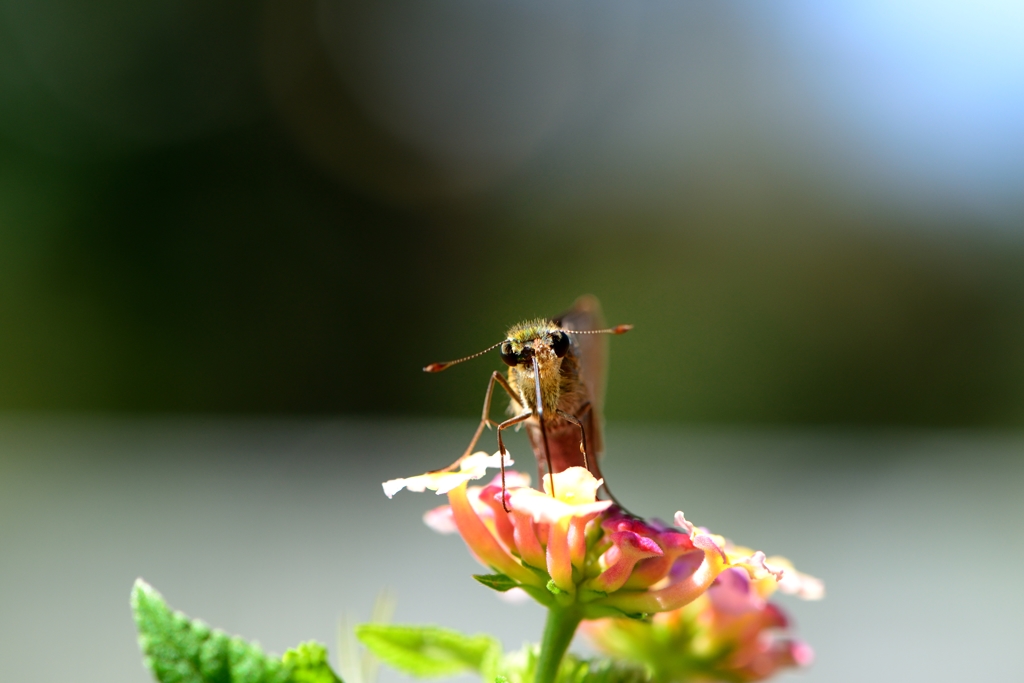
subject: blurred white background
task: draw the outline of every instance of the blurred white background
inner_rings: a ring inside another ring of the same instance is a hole
[[[338,618],[346,613],[367,619],[378,590],[392,588],[399,598],[395,620],[494,633],[511,649],[538,637],[544,616],[539,605],[508,605],[469,577],[480,570],[457,537],[437,536],[420,522],[421,514],[444,499],[406,492],[385,499],[379,482],[436,467],[461,450],[473,427],[469,422],[72,421],[5,419],[0,427],[0,664],[5,680],[141,683],[150,679],[142,667],[127,600],[133,580],[140,575],[162,592],[173,607],[278,652],[311,637],[334,647]],[[623,501],[641,515],[669,517],[679,508],[691,519],[741,543],[790,557],[799,568],[826,580],[827,598],[813,604],[782,598],[818,659],[811,669],[791,679],[812,682],[1013,680],[1019,671],[1017,644],[1024,594],[1016,577],[1024,557],[1024,538],[1017,527],[1024,514],[1022,439],[964,433],[695,432],[662,427],[613,429],[604,472]],[[399,680],[397,673],[384,672],[383,681]],[[529,456],[519,466],[532,471]]]

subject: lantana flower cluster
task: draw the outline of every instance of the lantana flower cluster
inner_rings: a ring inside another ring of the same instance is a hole
[[[784,558],[769,558],[770,565],[783,567],[783,580],[752,580],[747,573],[736,568],[725,569],[705,593],[689,604],[675,610],[659,613],[646,620],[605,619],[583,622],[582,629],[597,648],[609,655],[644,666],[655,683],[698,683],[720,681],[752,682],[766,679],[786,668],[808,666],[814,658],[811,647],[788,634],[789,619],[781,608],[767,599],[777,589],[810,600],[823,598],[821,581],[795,571]]]
[[[434,473],[384,483],[385,492],[390,496],[402,488],[421,491],[429,489],[448,494],[449,504],[428,512],[424,519],[434,530],[459,533],[477,560],[497,574],[478,578],[499,590],[521,589],[543,604],[553,607],[573,607],[584,620],[606,617],[638,617],[677,610],[699,599],[725,571],[756,585],[773,585],[785,580],[785,569],[768,563],[764,553],[734,546],[723,538],[691,525],[679,511],[672,526],[636,518],[607,500],[596,499],[601,482],[583,467],[572,467],[544,478],[542,491],[530,488],[527,476],[509,472],[503,486],[499,477],[486,486],[468,486],[469,481],[485,477],[487,468],[500,465],[500,456],[477,453],[464,460],[459,471]]]

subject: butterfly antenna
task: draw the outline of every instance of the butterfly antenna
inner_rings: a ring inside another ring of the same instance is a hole
[[[475,354],[454,360],[445,362],[431,363],[423,368],[423,372],[434,373],[442,371],[453,365],[478,357],[500,346],[502,342],[499,342]]]
[[[630,324],[623,324],[615,327],[597,330],[578,330],[566,329],[565,331],[571,334],[609,334],[618,335],[623,334],[633,329],[634,326]]]

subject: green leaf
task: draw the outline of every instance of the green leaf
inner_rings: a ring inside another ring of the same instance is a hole
[[[309,641],[285,652],[282,658],[282,663],[290,669],[289,683],[341,683],[340,679],[329,667],[326,648],[318,643]]]
[[[469,671],[480,673],[487,678],[495,668],[502,652],[500,643],[492,637],[484,635],[468,636],[455,631],[436,627],[401,626],[378,624],[365,624],[356,628],[356,635],[365,646],[381,660],[399,671],[418,677],[430,677],[447,676]]]
[[[581,659],[568,652],[559,667],[556,683],[650,683],[651,678],[646,669],[638,665],[605,658]],[[528,646],[522,650],[510,653],[504,657],[498,666],[495,681],[499,683],[499,679],[505,683],[534,683],[539,650],[539,646]]]
[[[570,655],[568,665],[560,670],[558,683],[647,683],[651,680],[648,672],[642,667],[620,661],[609,659],[577,660]]]
[[[505,592],[520,585],[518,582],[504,574],[498,573],[487,575],[473,575],[473,578],[482,584],[499,592]]]
[[[542,605],[550,607],[552,605],[557,601],[557,597],[545,588],[541,588],[524,584],[520,586],[520,588]]]
[[[211,628],[199,620],[191,620],[183,614],[171,610],[161,595],[139,578],[133,587],[131,603],[145,665],[160,683],[341,683],[326,664],[326,651],[319,645],[306,643],[287,653],[285,662],[263,652],[259,645]]]

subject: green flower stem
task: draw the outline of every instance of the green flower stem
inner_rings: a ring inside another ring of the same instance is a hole
[[[553,606],[549,609],[536,671],[535,683],[555,683],[560,665],[569,645],[582,618],[581,614],[574,604],[567,607]]]

